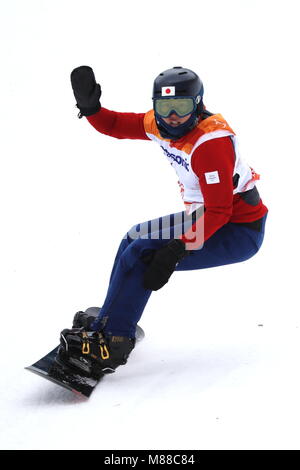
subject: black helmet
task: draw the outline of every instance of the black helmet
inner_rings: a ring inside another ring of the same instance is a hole
[[[155,99],[169,96],[165,93],[167,92],[169,87],[171,91],[172,90],[171,86],[175,88],[173,96],[179,97],[180,96],[185,96],[192,97],[196,98],[198,96],[203,97],[204,89],[202,82],[196,73],[188,69],[178,66],[167,70],[159,74],[156,78],[154,82],[153,90],[153,94],[152,98]]]
[[[204,90],[203,83],[195,72],[185,68],[177,66],[167,70],[159,74],[154,81],[153,92],[152,96],[156,121],[159,130],[162,137],[174,140],[178,140],[193,129],[197,125],[199,117],[203,111],[203,96]],[[167,124],[163,119],[170,113],[172,109],[180,116],[191,114],[190,118],[184,123],[175,128]],[[181,100],[177,102],[177,98],[186,98]],[[173,100],[168,102],[163,100]]]

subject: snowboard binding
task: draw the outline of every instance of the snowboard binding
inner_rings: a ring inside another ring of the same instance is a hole
[[[73,327],[70,329],[65,329],[61,332],[60,339],[60,344],[56,359],[56,363],[63,368],[70,368],[76,370],[87,377],[100,378],[103,374],[115,372],[115,369],[120,365],[126,364],[128,357],[135,345],[135,339],[119,336],[112,336],[110,335],[106,337],[102,331],[92,331],[91,326],[96,317],[95,312],[92,315],[88,310],[85,312],[77,312],[74,317],[73,322]]]
[[[92,307],[90,308],[89,308],[85,311],[80,311],[76,313],[73,319],[73,323],[72,328],[80,328],[82,327],[87,330],[90,331],[92,330],[92,325],[95,320],[99,314],[101,309],[96,307]]]
[[[82,397],[89,397],[99,382],[107,372],[113,372],[117,366],[126,362],[129,354],[135,345],[142,341],[145,335],[143,330],[138,324],[136,328],[135,341],[128,338],[121,342],[116,341],[111,338],[107,338],[101,333],[104,341],[101,345],[103,349],[101,354],[99,334],[91,329],[92,322],[98,317],[100,311],[99,307],[92,307],[83,312],[78,312],[75,316],[73,322],[73,329],[66,330],[65,336],[66,342],[61,336],[61,344],[56,347],[44,356],[26,368],[31,372]],[[96,359],[92,357],[94,346],[97,350]],[[109,352],[109,357],[105,358]],[[75,345],[72,344],[74,339]]]

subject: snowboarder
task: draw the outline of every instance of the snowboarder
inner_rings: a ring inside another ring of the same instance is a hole
[[[178,176],[180,188],[186,211],[134,226],[122,240],[114,262],[106,297],[97,317],[90,318],[81,311],[76,315],[72,329],[63,330],[58,358],[62,363],[109,373],[125,363],[135,344],[135,329],[151,294],[164,286],[174,271],[195,270],[240,262],[249,259],[259,250],[263,241],[267,209],[261,199],[255,184],[259,176],[240,156],[235,133],[221,114],[214,114],[206,110],[203,101],[204,86],[197,74],[186,68],[174,67],[159,74],[153,83],[153,109],[142,114],[116,112],[103,108],[100,103],[101,87],[96,81],[92,68],[82,65],[71,72],[71,82],[80,117],[85,116],[91,125],[99,132],[119,139],[135,139],[152,140],[159,144]]]

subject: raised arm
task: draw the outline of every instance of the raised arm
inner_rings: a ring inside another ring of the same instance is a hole
[[[101,93],[101,87],[96,82],[94,73],[91,67],[87,66],[81,66],[72,70],[71,77],[71,82],[77,106],[79,110],[79,117],[86,116],[91,125],[97,130],[102,133],[120,139],[136,139],[149,140],[144,129],[144,113],[137,114],[135,113],[122,113],[111,111],[101,107],[100,101]]]
[[[93,127],[98,131],[104,134],[120,139],[136,139],[149,140],[145,132],[144,125],[144,119],[145,113],[122,113],[108,110],[102,107],[97,113],[87,117],[88,120]]]

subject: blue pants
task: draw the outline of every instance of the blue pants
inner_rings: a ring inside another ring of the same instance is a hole
[[[114,262],[106,298],[99,315],[92,326],[95,330],[104,328],[104,333],[119,336],[135,337],[136,325],[140,318],[152,292],[143,287],[143,275],[148,266],[142,259],[144,255],[165,245],[169,240],[157,238],[153,239],[150,234],[149,239],[141,238],[132,238],[128,232],[121,242]],[[257,231],[239,224],[229,223],[222,227],[206,241],[201,249],[192,252],[177,265],[176,271],[195,270],[213,267],[245,261],[255,255],[260,248],[263,241],[266,215],[263,220],[261,231]],[[175,272],[172,276],[176,276]]]

